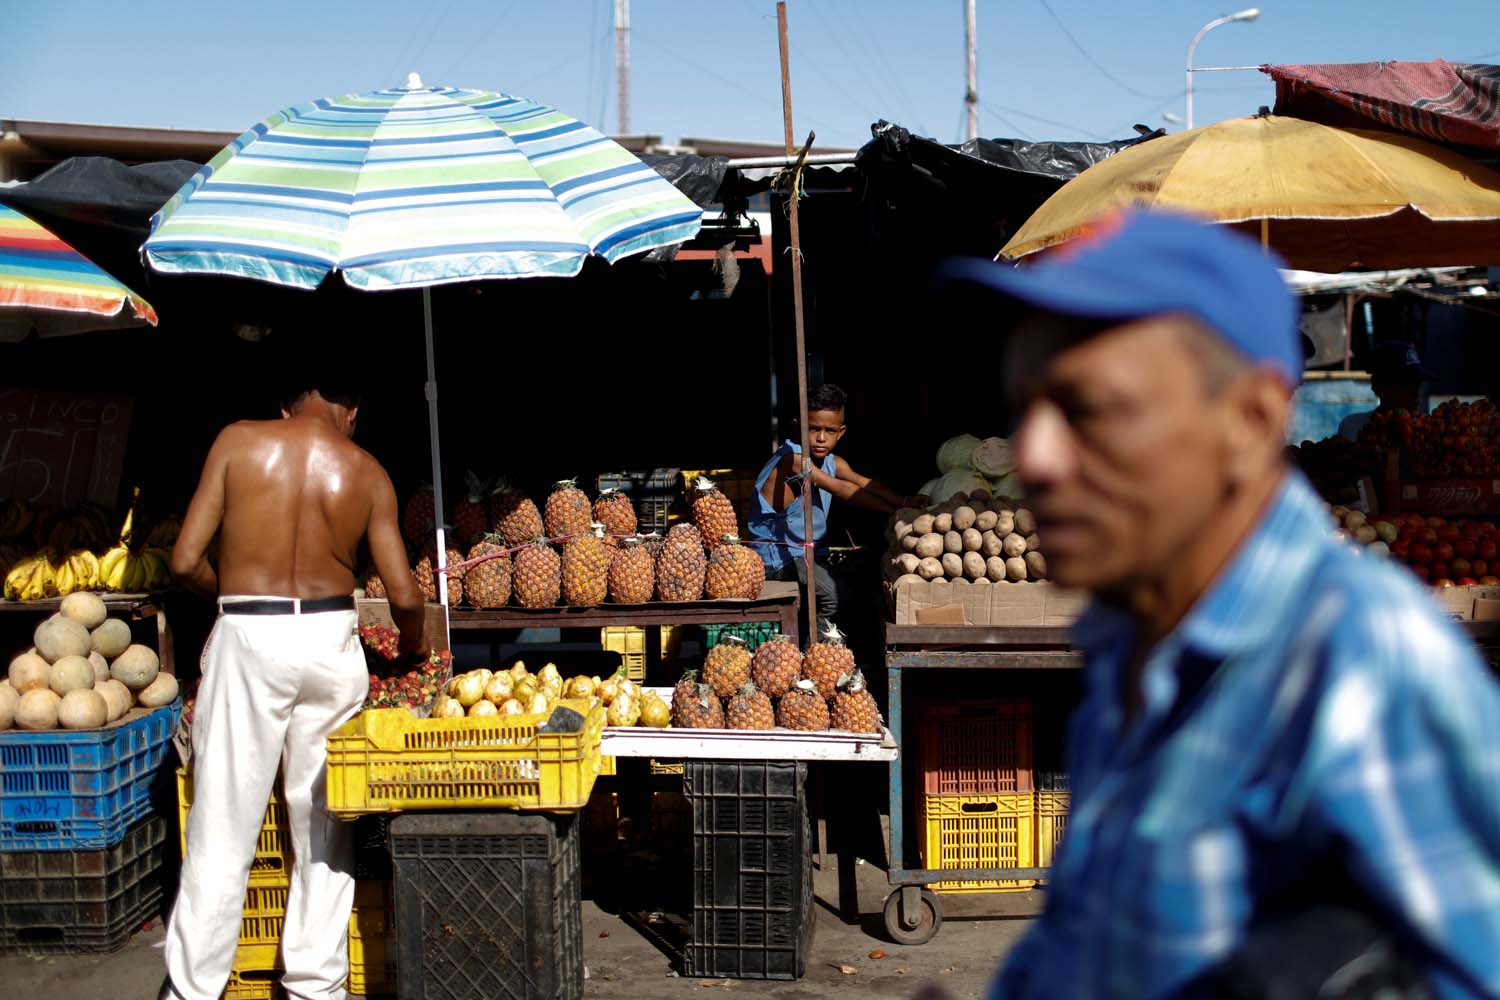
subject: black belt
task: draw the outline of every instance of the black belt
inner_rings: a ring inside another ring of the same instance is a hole
[[[288,615],[299,614],[298,601],[279,598],[264,598],[252,600],[227,602],[220,605],[221,613],[227,615]],[[300,601],[300,614],[341,611],[354,611],[356,606],[353,596],[337,596],[317,599],[305,599]]]

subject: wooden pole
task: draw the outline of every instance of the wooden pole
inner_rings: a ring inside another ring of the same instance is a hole
[[[803,306],[799,212],[798,206],[801,171],[800,165],[793,168],[789,199],[790,263],[792,280],[796,362],[798,385],[799,423],[803,478],[800,491],[804,518],[804,539],[811,543],[814,529],[813,520],[814,488],[809,476],[813,466],[810,454],[807,361]],[[785,0],[778,0],[777,12],[785,143],[787,155],[794,155],[792,103],[789,67],[787,16]],[[816,564],[814,550],[809,546],[803,550],[807,579],[804,599],[809,642],[817,639]],[[809,148],[814,137],[810,132],[808,142]]]

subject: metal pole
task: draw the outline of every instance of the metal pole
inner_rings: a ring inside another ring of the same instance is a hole
[[[792,279],[796,362],[798,385],[799,425],[803,475],[807,476],[812,468],[810,453],[806,342],[804,325],[798,195],[800,175],[799,170],[794,176],[789,199],[790,263]],[[785,144],[788,156],[794,154],[792,104],[789,65],[787,18],[785,0],[778,0],[777,12]],[[803,552],[807,576],[806,607],[809,640],[815,640],[817,636],[816,581],[816,562],[813,549],[809,546]],[[804,540],[813,541],[813,487],[809,479],[803,479],[802,486],[804,525]],[[813,137],[810,133],[808,143],[810,147]]]
[[[443,572],[446,565],[445,529],[443,523],[445,512],[442,482],[438,418],[437,385],[435,374],[435,359],[430,287],[423,287],[422,294],[427,374],[425,393],[428,405],[429,428],[436,528],[436,578],[438,582],[439,603],[446,609],[448,605],[448,590]]]
[[[967,138],[972,141],[978,137],[977,57],[977,29],[976,0],[965,0],[966,91],[964,99],[966,107],[967,125]]]
[[[629,111],[630,70],[629,65],[629,0],[615,0],[614,8],[615,18],[615,47],[616,51],[618,130],[619,135],[628,135],[630,130]]]

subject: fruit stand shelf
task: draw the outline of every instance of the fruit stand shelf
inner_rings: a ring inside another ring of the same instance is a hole
[[[766,583],[760,598],[753,600],[706,600],[674,603],[652,602],[636,605],[609,604],[592,607],[561,607],[534,609],[515,607],[479,610],[460,608],[450,609],[449,624],[451,630],[494,630],[554,627],[576,628],[703,624],[776,620],[784,634],[798,636],[799,593],[796,583],[773,581]]]
[[[124,615],[132,620],[157,619],[157,649],[161,670],[166,673],[176,675],[173,636],[164,607],[164,599],[171,591],[156,591],[148,593],[98,593],[110,615]],[[50,616],[60,610],[62,598],[46,598],[38,600],[22,601],[0,600],[0,614],[23,614],[37,617]]]
[[[780,729],[759,733],[736,730],[660,729],[641,727],[607,727],[602,733],[601,754],[618,757],[648,757],[663,760],[800,760],[812,762],[889,762],[897,759],[897,744],[887,728],[880,734],[857,734],[838,732],[805,733]]]

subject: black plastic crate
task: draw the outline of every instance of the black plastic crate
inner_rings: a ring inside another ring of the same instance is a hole
[[[395,875],[398,995],[415,1000],[478,1000],[501,996],[513,1000],[569,1000],[583,996],[583,975],[579,827],[575,817],[502,812],[404,813],[390,819],[390,846]]]
[[[690,761],[685,764],[683,787],[693,812],[693,900],[692,933],[683,959],[688,976],[749,979],[797,979],[804,976],[813,928],[810,824],[805,800],[806,764],[795,762]]]
[[[28,954],[118,951],[146,921],[157,915],[163,897],[159,876],[166,836],[166,821],[153,816],[132,826],[119,844],[96,850],[11,852],[0,854],[0,954]]]

